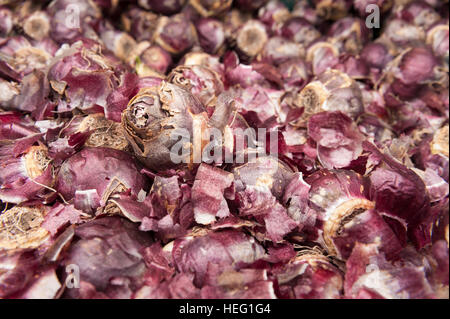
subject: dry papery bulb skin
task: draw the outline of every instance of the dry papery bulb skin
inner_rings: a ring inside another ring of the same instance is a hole
[[[67,0],[36,1],[0,0],[0,299],[58,298],[69,299],[401,299],[448,298],[449,208],[449,15],[448,0]],[[70,289],[65,268],[78,265],[81,289]]]
[[[286,39],[282,37],[273,37],[269,39],[261,53],[261,59],[270,63],[274,63],[275,65],[279,65],[284,62],[289,62],[296,58],[300,59],[304,58],[305,53],[304,46],[298,43],[293,42]]]

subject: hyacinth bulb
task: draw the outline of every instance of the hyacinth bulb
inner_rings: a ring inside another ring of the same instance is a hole
[[[13,27],[13,15],[10,9],[9,9],[5,7],[0,7],[0,36],[4,36],[8,35],[11,31]]]
[[[180,64],[188,66],[192,66],[197,65],[203,66],[213,70],[223,78],[224,66],[220,61],[218,57],[202,52],[193,52],[186,54],[180,62]]]
[[[221,21],[210,18],[204,18],[199,20],[196,24],[196,28],[200,45],[204,51],[208,53],[213,54],[217,53],[224,45],[225,41],[225,30],[223,25]]]
[[[436,59],[432,53],[428,48],[417,47],[410,50],[403,56],[399,66],[401,74],[397,77],[402,80],[403,83],[408,84],[415,83],[419,83],[423,82],[432,78],[435,66],[437,65]]]
[[[383,44],[379,43],[368,43],[361,51],[361,57],[369,67],[373,67],[377,68],[382,69],[386,66],[388,62],[392,60],[393,57],[390,55],[388,49]]]
[[[271,37],[267,42],[262,50],[261,55],[263,61],[277,65],[281,63],[286,62],[292,59],[300,58],[304,57],[305,52],[304,47],[300,44],[286,39],[282,37]]]
[[[334,22],[328,31],[327,35],[331,38],[330,41],[340,48],[340,51],[344,51],[354,54],[358,54],[369,38],[369,30],[365,23],[362,19],[356,18],[347,17]]]
[[[137,44],[135,40],[128,33],[111,30],[107,30],[102,33],[101,38],[106,48],[113,52],[115,56],[123,60],[127,60],[136,48]]]
[[[83,224],[78,227],[75,232],[76,243],[70,246],[67,252],[67,257],[65,260],[66,265],[75,264],[79,265],[80,276],[84,278],[96,288],[102,290],[115,285],[110,282],[119,276],[125,276],[131,280],[135,280],[141,276],[145,271],[143,256],[137,252],[149,246],[152,242],[148,234],[140,232],[135,224],[122,218],[109,216],[104,218],[93,220]],[[81,291],[78,289],[70,291],[70,288],[66,293],[73,298]],[[100,236],[91,235],[100,229],[110,230]],[[88,254],[85,247],[92,251],[99,252],[93,255]],[[115,253],[108,253],[108,246]],[[136,252],[136,254],[130,255],[130,251]],[[122,243],[127,243],[125,248]],[[98,267],[99,263],[103,267]]]
[[[311,64],[312,71],[314,75],[318,75],[324,72],[329,68],[333,68],[339,61],[339,49],[334,45],[328,42],[322,41],[319,41],[312,43],[306,52],[306,61]]]
[[[183,14],[180,14],[169,17],[165,16],[160,17],[154,36],[154,41],[164,49],[169,52],[175,55],[183,53],[192,47],[197,40],[197,34],[194,26]]]
[[[276,270],[275,276],[276,276],[280,286],[280,293],[287,298],[300,299],[319,299],[337,298],[342,290],[344,282],[342,272],[325,256],[319,250],[309,249],[302,249],[295,258],[281,268]]]
[[[50,31],[50,20],[49,15],[42,11],[36,11],[25,19],[23,27],[25,33],[32,38],[36,40],[41,40],[46,37],[47,37]]]
[[[245,11],[254,11],[262,7],[268,0],[236,0],[236,1],[238,8],[239,8]]]
[[[424,29],[420,27],[401,19],[393,19],[386,23],[385,30],[382,35],[383,36],[379,38],[389,46],[390,51],[394,52],[397,54],[408,47],[417,43],[424,42],[426,35]]]
[[[392,257],[402,249],[401,245],[395,234],[383,220],[382,216],[374,209],[375,203],[369,199],[368,194],[369,189],[367,180],[352,171],[340,170],[329,171],[321,170],[310,175],[306,180],[311,187],[308,193],[310,207],[319,213],[317,218],[323,221],[323,226],[319,232],[319,242],[323,242],[329,253],[342,259],[348,258],[356,242],[373,243],[377,244],[380,250]],[[379,237],[388,239],[379,241]]]
[[[205,230],[196,233],[190,236],[183,237],[174,241],[172,253],[177,268],[181,271],[188,271],[193,273],[194,277],[194,282],[201,287],[208,281],[208,265],[211,259],[224,270],[232,266],[233,263],[245,262],[250,263],[262,258],[264,254],[264,250],[262,246],[251,237],[241,232],[233,230],[226,230],[222,232],[209,232]],[[209,251],[213,251],[216,253],[203,255],[204,250]]]
[[[186,1],[187,0],[139,0],[138,2],[139,6],[147,10],[148,10],[161,14],[167,15],[171,15],[179,12],[182,8]]]
[[[236,45],[240,52],[249,57],[253,57],[257,55],[264,47],[268,39],[268,36],[264,25],[260,22],[256,20],[250,20],[243,25],[239,30],[236,37]]]
[[[0,51],[1,52],[5,63],[13,70],[23,76],[32,73],[34,69],[43,69],[48,66],[51,59],[56,50],[51,44],[47,46],[45,42],[41,42],[40,45],[33,46],[29,40],[22,36],[9,37],[6,42],[1,46]]]
[[[174,84],[164,82],[158,87],[147,88],[142,90],[128,102],[128,106],[122,114],[122,124],[124,128],[126,136],[136,156],[148,167],[155,170],[162,170],[180,166],[171,160],[171,147],[177,142],[171,138],[171,134],[175,132],[179,129],[186,129],[192,138],[194,130],[199,130],[206,125],[207,119],[203,105],[190,93],[184,89]]]
[[[393,93],[402,98],[409,99],[414,97],[416,90],[420,88],[420,86],[430,82],[438,83],[445,80],[445,75],[441,76],[440,71],[436,68],[438,61],[431,50],[427,47],[418,46],[418,47],[409,48],[402,52],[402,54],[398,56],[390,72],[393,78],[390,87]]]
[[[314,0],[315,6],[318,16],[324,19],[337,20],[341,19],[341,18],[345,17],[352,4],[352,0],[340,0],[336,1],[326,0]]]
[[[340,56],[338,64],[334,66],[334,68],[348,74],[351,78],[356,79],[364,79],[368,77],[370,70],[365,61],[358,57],[350,54],[344,54]]]
[[[208,17],[217,16],[222,14],[228,10],[231,6],[233,1],[231,0],[189,0],[189,4],[203,17]]]
[[[225,30],[227,37],[234,38],[237,31],[244,23],[252,19],[252,16],[250,12],[241,11],[237,9],[232,9],[223,19]]]
[[[151,45],[144,49],[139,55],[136,62],[135,67],[137,73],[141,76],[150,76],[154,75],[155,70],[159,75],[164,75],[172,64],[172,58],[169,52],[157,45]]]
[[[427,32],[426,39],[426,43],[432,48],[435,55],[441,57],[448,57],[449,53],[449,47],[448,43],[449,35],[449,28],[448,24],[441,23],[434,26],[430,28]]]
[[[147,186],[147,182],[144,176],[139,173],[138,166],[133,159],[128,153],[115,149],[103,147],[86,147],[79,152],[73,155],[62,164],[57,176],[55,186],[59,193],[68,201],[73,200],[75,208],[85,211],[87,213],[92,213],[98,208],[105,205],[111,194],[123,192],[129,190],[136,196]],[[90,175],[95,173],[98,178],[94,182]],[[105,159],[108,163],[107,167],[102,164]]]
[[[292,16],[286,6],[282,3],[278,1],[274,1],[272,0],[258,10],[258,19],[262,22],[273,32],[277,31],[283,24],[287,20]]]
[[[246,187],[251,186],[263,188],[267,188],[275,197],[280,198],[288,182],[293,177],[293,171],[287,164],[270,156],[264,156],[253,159],[246,163],[241,165],[235,165],[232,171],[235,176],[236,190],[239,191],[243,191]]]
[[[280,64],[278,69],[281,74],[283,81],[285,89],[300,90],[305,86],[307,82],[311,75],[310,66],[302,59],[292,59]]]
[[[293,17],[285,22],[282,26],[280,31],[278,33],[284,37],[289,39],[295,42],[303,45],[306,47],[310,45],[314,41],[320,37],[320,32],[316,28],[303,18],[297,17]]]
[[[41,134],[34,134],[29,137],[24,137],[14,141],[10,140],[2,140],[0,144],[0,161],[3,168],[0,177],[2,185],[0,189],[0,200],[18,204],[28,200],[45,196],[45,191],[53,186],[53,166],[49,156],[47,147],[43,145],[33,145],[39,138]]]
[[[384,13],[391,9],[393,4],[393,2],[389,0],[353,0],[353,6],[358,13],[361,18],[365,18],[366,17],[372,12],[370,11],[368,12],[366,8],[370,5],[375,5],[379,8],[380,12]]]
[[[304,108],[304,112],[300,120],[309,118],[313,114],[323,111],[340,111],[352,118],[356,118],[363,110],[362,95],[359,88],[354,81],[346,74],[336,70],[328,70],[320,75],[313,81],[307,84],[298,95],[295,101],[295,106]]]
[[[98,36],[92,28],[91,24],[97,21],[101,18],[101,11],[95,2],[88,0],[77,1],[73,0],[58,0],[52,2],[49,6],[47,12],[51,18],[50,36],[59,43],[71,43],[83,36],[91,38],[97,38]]]
[[[415,1],[406,5],[400,13],[398,14],[401,18],[418,26],[427,29],[432,25],[439,21],[441,18],[439,14],[429,5],[423,1]]]
[[[121,22],[125,31],[129,33],[132,37],[138,41],[147,41],[152,38],[157,24],[158,15],[152,12],[142,10],[136,7],[132,7],[131,9],[122,14],[121,18]]]
[[[198,98],[201,103],[205,106],[214,106],[219,95],[225,89],[219,75],[214,71],[206,67],[198,65],[194,65],[192,66],[179,66],[172,70],[172,71],[168,76],[168,81],[181,87],[188,91],[193,95]]]
[[[306,20],[310,23],[314,25],[319,25],[322,21],[323,23],[323,19],[320,15],[319,17],[318,11],[315,10],[314,5],[313,3],[307,0],[299,0],[301,1],[296,1],[292,10],[292,16],[304,18]]]

